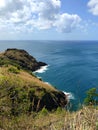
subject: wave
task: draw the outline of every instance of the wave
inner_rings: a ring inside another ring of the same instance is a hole
[[[48,82],[45,82],[45,84],[52,85]]]
[[[75,99],[74,95],[72,93],[63,91],[63,92],[67,97],[70,101],[70,99]]]
[[[46,65],[46,66],[39,67],[41,68],[33,72],[36,73],[44,73],[47,69],[48,71],[48,66],[50,65]]]

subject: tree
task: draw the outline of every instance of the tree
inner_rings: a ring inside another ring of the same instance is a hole
[[[96,88],[93,88],[89,89],[86,93],[87,97],[84,99],[84,103],[87,105],[97,105],[98,103],[98,96],[97,89]]]

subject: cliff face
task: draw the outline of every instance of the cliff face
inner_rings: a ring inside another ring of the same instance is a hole
[[[33,71],[40,67],[41,66],[46,64],[42,62],[37,62],[35,58],[29,55],[26,51],[22,50],[14,49],[7,49],[5,52],[0,54],[0,97],[0,108],[1,112],[6,112],[7,109],[9,113],[16,114],[25,113],[35,111],[39,111],[43,108],[45,107],[46,108],[49,110],[51,110],[55,109],[59,107],[64,107],[67,103],[67,99],[66,95],[62,92],[59,91],[52,86],[45,83],[39,79],[31,73],[29,73],[31,71]],[[6,103],[7,104],[3,106],[4,103]],[[30,70],[28,71],[25,70]]]
[[[22,68],[25,69],[29,70],[34,71],[38,69],[42,66],[48,65],[47,64],[43,62],[39,62],[32,56],[28,54],[29,53],[24,50],[14,49],[8,49],[2,54],[1,58],[2,56],[2,59],[11,64],[16,64]]]

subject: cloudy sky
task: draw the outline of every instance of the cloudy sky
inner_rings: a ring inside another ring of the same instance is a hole
[[[0,40],[98,40],[98,0],[0,0]]]

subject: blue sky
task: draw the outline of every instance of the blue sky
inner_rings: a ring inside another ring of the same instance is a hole
[[[98,40],[98,0],[0,0],[0,40]]]

